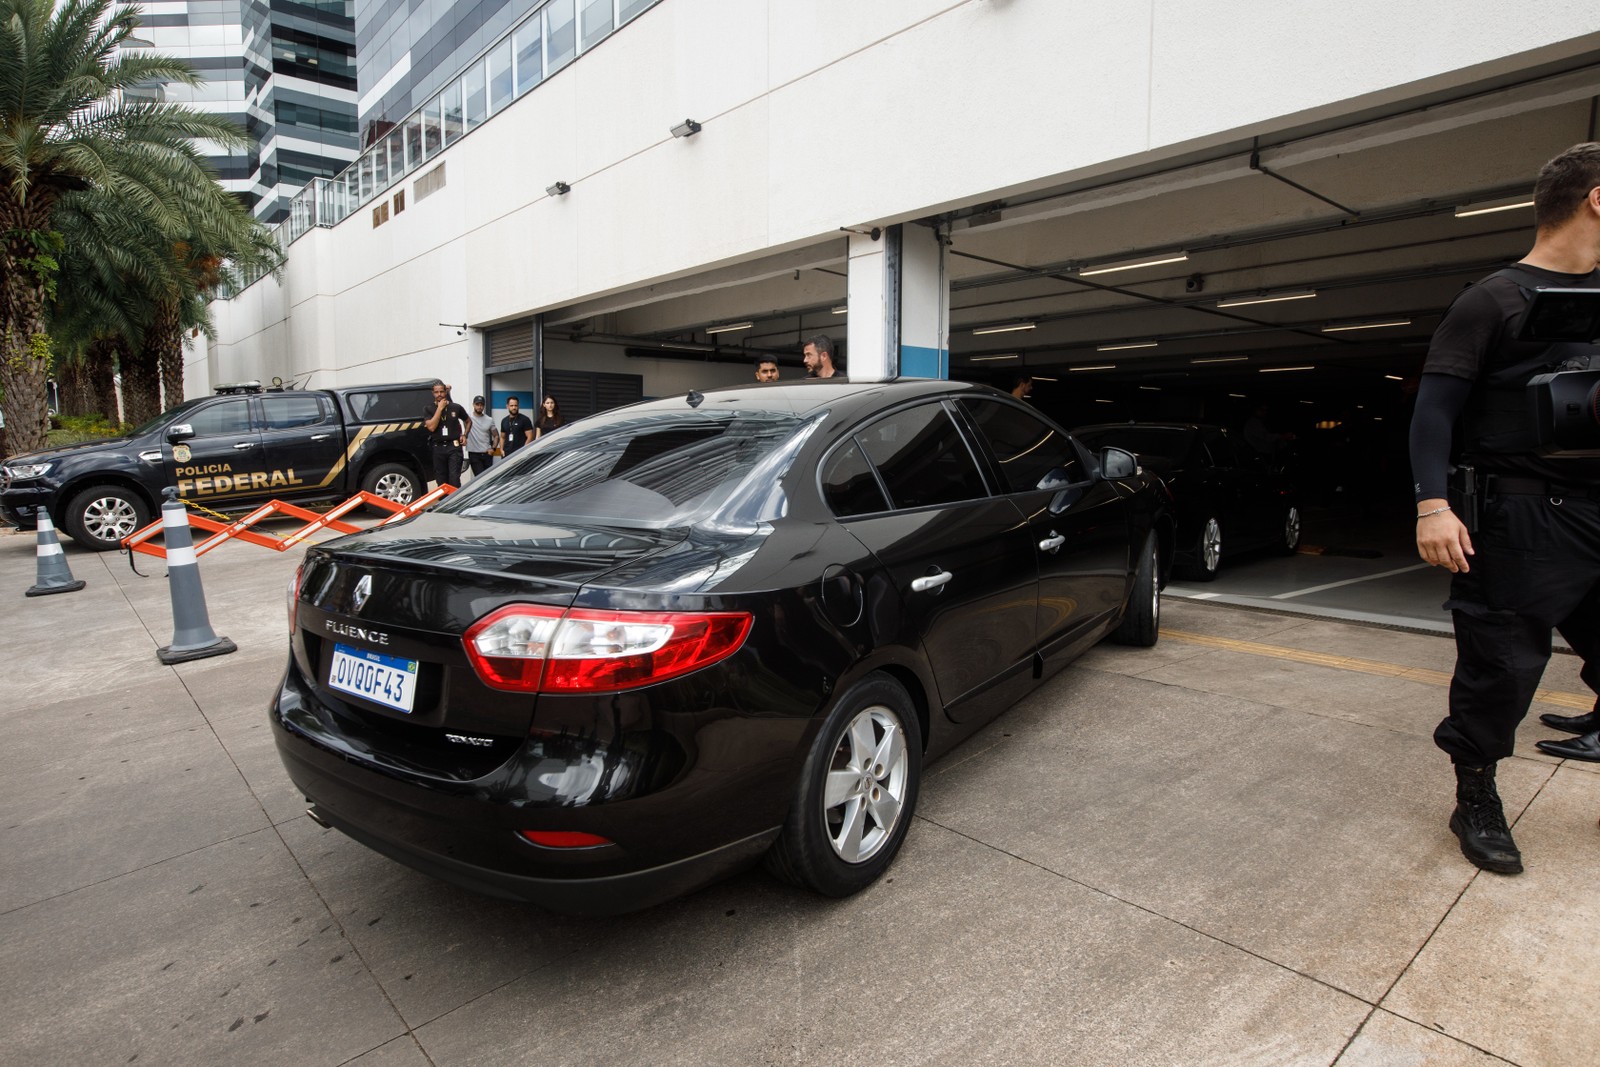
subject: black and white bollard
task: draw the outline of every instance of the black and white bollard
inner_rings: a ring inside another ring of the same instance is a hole
[[[174,618],[174,636],[171,644],[157,649],[158,661],[168,665],[230,653],[238,649],[230,639],[216,635],[210,624],[185,506],[177,498],[177,488],[169,487],[163,491],[167,501],[162,506],[163,533],[168,569],[169,590]]]
[[[74,579],[48,512],[43,506],[37,510],[37,545],[36,584],[25,591],[25,595],[31,597],[76,591],[85,587],[86,582]]]

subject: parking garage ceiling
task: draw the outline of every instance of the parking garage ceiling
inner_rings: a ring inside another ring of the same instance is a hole
[[[1130,382],[1204,378],[1214,388],[1243,386],[1279,369],[1308,366],[1344,385],[1415,374],[1429,337],[1454,295],[1470,282],[1524,255],[1532,240],[1531,206],[1473,213],[1461,209],[1526,204],[1533,174],[1547,158],[1575,142],[1596,139],[1600,64],[1570,70],[1525,72],[1513,84],[1484,84],[1446,98],[1416,98],[1338,120],[1194,149],[1188,155],[1051,188],[1016,191],[905,222],[939,227],[949,234],[951,374],[966,378],[1025,368],[1034,375]],[[547,314],[547,328],[557,333],[619,340],[693,358],[797,353],[804,336],[821,331],[843,338],[846,317],[845,241],[842,236],[813,246]],[[725,334],[707,331],[745,321],[752,325]]]

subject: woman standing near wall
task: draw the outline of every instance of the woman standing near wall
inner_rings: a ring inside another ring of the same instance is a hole
[[[555,398],[546,394],[541,402],[539,414],[535,424],[535,439],[562,426],[564,421],[559,413],[559,406]]]

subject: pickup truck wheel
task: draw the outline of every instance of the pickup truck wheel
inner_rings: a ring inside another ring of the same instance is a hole
[[[410,468],[400,463],[386,463],[377,466],[368,471],[363,480],[362,487],[365,491],[403,505],[408,504],[423,493],[424,485]],[[390,512],[368,506],[367,511],[382,516]]]
[[[62,516],[62,527],[79,545],[94,551],[107,551],[119,548],[122,539],[148,524],[151,517],[149,506],[136,492],[112,485],[88,488],[74,496]]]

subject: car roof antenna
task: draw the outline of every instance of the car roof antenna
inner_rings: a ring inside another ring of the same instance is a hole
[[[704,398],[703,394],[697,390],[690,390],[686,397],[687,402],[691,408],[697,408],[703,402]]]

